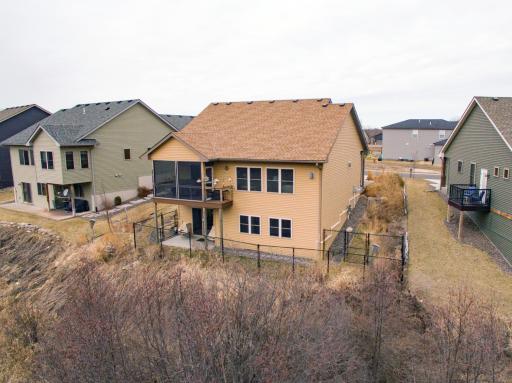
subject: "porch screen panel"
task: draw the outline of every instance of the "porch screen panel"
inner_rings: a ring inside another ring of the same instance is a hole
[[[201,175],[201,164],[197,162],[178,162],[178,199],[195,200],[201,200],[202,198],[201,181],[200,183]]]
[[[154,193],[155,197],[172,198],[177,198],[176,166],[176,162],[172,161],[153,161],[154,171]]]

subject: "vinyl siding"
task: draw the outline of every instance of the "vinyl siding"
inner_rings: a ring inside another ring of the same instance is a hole
[[[458,183],[465,184],[469,183],[470,175],[470,162],[476,162],[475,180],[478,186],[480,179],[480,169],[488,169],[490,175],[486,186],[492,190],[491,207],[507,214],[512,214],[512,179],[503,179],[502,174],[504,166],[512,169],[512,153],[480,108],[475,106],[451,144],[446,151],[445,156],[448,160],[447,179],[447,186],[449,191],[449,185]],[[483,231],[508,258],[512,262],[512,221],[492,212],[490,213],[469,213]],[[457,173],[457,160],[463,160],[463,173]],[[495,178],[492,173],[495,166],[500,166],[500,178]]]
[[[157,160],[180,161],[200,161],[199,156],[191,149],[174,138],[171,138],[155,150],[150,156],[150,160]]]
[[[92,181],[92,176],[90,156],[91,156],[91,148],[61,148],[61,160],[62,162],[61,167],[63,170],[63,182],[66,184],[83,183]],[[89,156],[89,168],[83,169],[81,168],[80,153],[82,151],[87,151]],[[74,169],[70,170],[66,169],[66,152],[72,152],[74,159]]]
[[[434,155],[434,147],[433,143],[440,140],[439,135],[439,130],[418,130],[418,137],[412,135],[413,129],[383,129],[383,150],[382,154],[384,159],[399,159],[401,158],[411,160],[423,160],[426,158],[431,159]],[[450,135],[451,130],[445,130],[446,138]]]
[[[132,107],[105,125],[91,134],[87,138],[96,140],[97,144],[92,151],[92,161],[96,194],[111,193],[129,191],[136,196],[136,190],[139,184],[139,177],[151,175],[151,162],[144,158],[138,158],[152,146],[170,132],[171,128],[154,115],[142,105],[137,104]],[[124,160],[124,149],[131,149],[131,160]]]
[[[322,195],[321,228],[339,230],[346,219],[346,210],[349,204],[349,200],[354,196],[353,192],[354,188],[360,186],[361,176],[361,152],[363,149],[354,120],[350,117],[345,122],[332,149],[327,162],[324,164],[322,172]],[[327,248],[335,237],[334,233],[330,236],[327,232],[326,242]]]
[[[15,116],[1,123],[0,124],[0,142],[12,136],[48,116],[48,113],[45,112],[36,107],[32,107],[26,111]],[[13,185],[13,177],[11,169],[10,152],[9,148],[0,146],[0,188],[11,186]]]

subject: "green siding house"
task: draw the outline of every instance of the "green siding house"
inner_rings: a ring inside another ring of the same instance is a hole
[[[113,205],[117,195],[124,201],[136,198],[138,187],[152,188],[152,173],[151,164],[140,156],[171,131],[178,131],[192,119],[186,116],[160,115],[140,100],[117,101],[80,104],[70,108],[60,110],[2,142],[5,146],[9,147],[14,183],[15,201],[19,204],[29,204],[44,210],[61,210],[73,213],[92,210],[97,211]]]
[[[453,133],[446,143],[441,152],[443,160],[443,175],[442,184],[446,186],[449,197],[449,204],[470,216],[473,220],[502,253],[511,264],[512,262],[512,181],[510,173],[512,166],[512,97],[475,97],[469,105]]]

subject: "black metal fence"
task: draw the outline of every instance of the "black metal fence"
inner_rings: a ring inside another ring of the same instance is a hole
[[[400,268],[402,282],[408,255],[408,243],[406,235],[393,235],[355,232],[348,230],[339,231],[331,230],[324,230],[325,245],[329,241],[329,245],[318,249],[288,246],[278,246],[265,243],[251,243],[222,237],[208,236],[206,239],[202,236],[191,235],[178,232],[176,216],[171,213],[165,213],[133,224],[133,236],[135,248],[144,248],[148,246],[159,246],[163,255],[163,242],[166,241],[166,247],[182,249],[182,254],[192,257],[199,252],[225,261],[227,257],[236,257],[251,261],[259,270],[264,264],[277,262],[290,267],[293,272],[299,267],[308,267],[319,263],[324,265],[328,274],[333,265],[353,264],[362,266],[363,272],[376,258],[396,263]]]

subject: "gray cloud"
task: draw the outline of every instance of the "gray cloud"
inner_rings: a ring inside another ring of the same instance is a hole
[[[512,33],[509,24],[512,5],[504,0],[486,4],[475,1],[254,1],[82,1],[31,1],[7,2],[2,5],[2,22],[0,26],[1,78],[0,107],[35,102],[54,110],[79,103],[116,99],[141,98],[162,113],[196,114],[211,101],[316,97],[331,97],[336,101],[354,101],[365,126],[378,126],[409,118],[454,118],[459,116],[473,95],[512,95]]]

